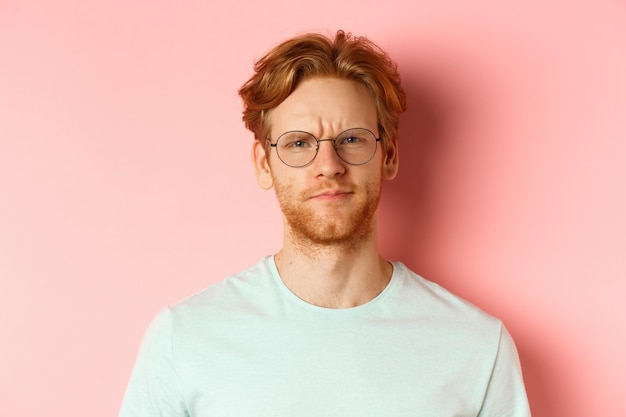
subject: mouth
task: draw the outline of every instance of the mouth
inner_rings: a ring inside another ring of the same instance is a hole
[[[326,190],[314,193],[310,198],[313,199],[325,201],[340,201],[345,199],[350,196],[353,192],[346,190]]]

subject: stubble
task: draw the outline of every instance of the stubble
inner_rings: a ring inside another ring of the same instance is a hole
[[[328,203],[329,207],[321,212],[315,212],[314,206],[309,199],[314,192],[299,194],[295,191],[293,186],[275,182],[275,189],[278,201],[289,228],[290,237],[295,247],[310,254],[317,249],[328,248],[334,248],[350,251],[356,248],[374,232],[376,212],[380,198],[380,178],[378,182],[368,183],[361,187],[351,187],[352,194],[343,202]],[[319,188],[319,190],[331,188],[331,183]]]

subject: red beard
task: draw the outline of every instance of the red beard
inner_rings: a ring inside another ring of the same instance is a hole
[[[314,205],[308,198],[315,193],[299,194],[294,193],[293,186],[281,184],[275,180],[274,185],[279,204],[289,227],[295,244],[304,248],[308,248],[312,245],[317,246],[331,246],[354,247],[367,238],[372,233],[374,226],[374,220],[380,197],[380,180],[376,183],[367,183],[363,188],[355,187],[350,187],[351,193],[345,201],[325,203],[323,212],[314,211]],[[332,184],[319,189],[333,189]]]

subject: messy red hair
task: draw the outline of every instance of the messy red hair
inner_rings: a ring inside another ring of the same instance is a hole
[[[302,35],[282,42],[254,64],[255,74],[240,88],[239,93],[244,102],[243,120],[247,128],[253,132],[256,140],[265,140],[269,131],[268,111],[276,107],[289,96],[304,79],[317,76],[331,76],[353,80],[365,86],[371,94],[375,102],[377,110],[379,132],[384,146],[391,140],[396,139],[399,115],[406,110],[406,95],[402,87],[396,65],[383,50],[365,37],[355,37],[339,29],[333,39],[316,33]]]

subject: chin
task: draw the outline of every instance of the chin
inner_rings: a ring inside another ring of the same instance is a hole
[[[358,246],[369,238],[373,233],[372,221],[369,219],[365,221],[353,222],[341,224],[335,223],[327,224],[321,224],[321,222],[300,222],[302,221],[289,222],[290,230],[290,234],[295,242],[299,245],[306,247],[312,246],[325,247],[354,247]]]

